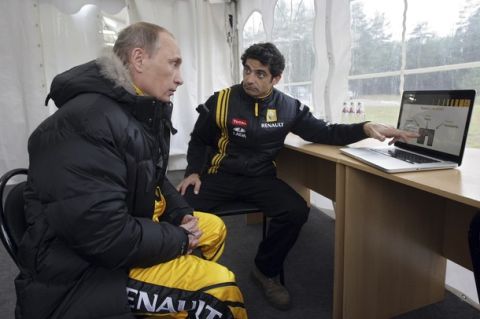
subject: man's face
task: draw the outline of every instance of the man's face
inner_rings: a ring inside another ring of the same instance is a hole
[[[169,34],[165,32],[160,32],[159,37],[160,47],[151,56],[145,52],[137,63],[140,63],[134,81],[137,86],[146,94],[154,97],[163,102],[169,102],[178,86],[182,85],[183,81],[180,70],[180,66],[182,62],[180,51],[174,38]]]
[[[260,98],[265,96],[269,94],[273,87],[273,86],[277,84],[281,77],[280,75],[273,77],[268,68],[268,66],[264,65],[258,60],[249,58],[245,62],[243,70],[243,87],[247,94],[255,98]]]

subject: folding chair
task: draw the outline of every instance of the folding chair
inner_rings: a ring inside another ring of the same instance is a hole
[[[4,174],[0,179],[0,197],[1,201],[0,210],[0,226],[1,230],[0,237],[4,246],[11,257],[18,266],[17,257],[17,249],[20,242],[26,229],[27,225],[25,216],[23,192],[26,185],[26,180],[13,185],[11,189],[7,192],[7,183],[15,176],[28,174],[28,170],[21,168],[12,170]]]

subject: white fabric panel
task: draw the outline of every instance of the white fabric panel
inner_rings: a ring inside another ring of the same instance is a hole
[[[329,66],[328,78],[325,88],[325,119],[332,122],[339,122],[341,115],[341,110],[343,101],[347,100],[348,90],[348,82],[347,78],[349,73],[351,60],[351,45],[350,22],[350,0],[326,0],[325,18],[326,24],[325,32],[326,34],[326,41],[327,55]]]
[[[226,19],[225,14],[228,4],[221,3],[211,4],[205,1],[187,0],[165,0],[161,1],[151,0],[128,1],[130,19],[132,23],[140,20],[158,24],[168,29],[175,35],[183,56],[182,71],[184,85],[180,86],[172,100],[174,104],[173,123],[179,132],[171,138],[171,151],[170,170],[186,168],[185,156],[191,132],[197,116],[195,109],[197,105],[204,102],[214,91],[232,85],[233,81],[230,70],[231,62],[230,48],[226,40]]]
[[[329,69],[326,41],[326,1],[315,1],[315,12],[314,35],[315,61],[314,71],[312,73],[312,92],[313,104],[312,106],[315,110],[315,115],[320,118],[325,118],[326,108],[325,90]]]
[[[8,0],[2,3],[0,40],[10,45],[1,47],[2,63],[1,84],[4,89],[0,94],[0,100],[9,102],[2,105],[2,116],[0,120],[0,173],[18,167],[28,167],[27,140],[32,131],[51,113],[57,109],[50,101],[50,109],[43,106],[52,78],[57,74],[79,64],[97,57],[103,45],[103,38],[100,32],[102,26],[100,12],[98,8],[92,5],[85,5],[73,15],[59,11],[57,7],[46,1],[31,0],[27,1]]]
[[[52,80],[56,75],[77,65],[87,62],[96,58],[100,53],[103,47],[103,42],[101,14],[99,8],[93,5],[85,5],[79,10],[72,14],[59,11],[58,7],[44,1],[40,5],[40,16],[43,44],[43,51],[46,81],[50,85]],[[51,114],[57,109],[52,101],[49,103]]]
[[[243,30],[243,27],[247,21],[250,15],[255,11],[262,13],[263,17],[263,22],[265,31],[267,35],[267,41],[270,41],[273,28],[274,16],[274,10],[277,0],[258,0],[244,1],[240,0],[238,3],[238,9],[237,7],[238,14],[239,30]]]
[[[245,24],[252,13],[255,11],[261,12],[262,16],[263,24],[266,36],[266,41],[271,41],[272,37],[273,24],[274,20],[274,10],[277,0],[253,0],[245,1],[239,0],[237,7],[238,30],[240,35],[239,38],[239,49],[243,48],[243,39],[241,35]],[[242,52],[240,52],[241,57]],[[240,64],[240,60],[238,63]]]
[[[2,1],[0,5],[0,43],[1,68],[0,77],[0,99],[1,103],[0,130],[0,174],[14,168],[28,166],[27,145],[27,138],[33,130],[48,113],[48,109],[42,106],[47,90],[44,75],[38,12],[38,4],[34,1]]]

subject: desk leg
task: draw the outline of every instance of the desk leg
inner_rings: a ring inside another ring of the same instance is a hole
[[[342,319],[343,285],[344,241],[344,214],[345,208],[344,204],[345,182],[345,166],[334,162],[288,149],[283,149],[278,157],[277,163],[278,175],[305,198],[306,201],[309,202],[310,189],[336,202],[335,209],[335,246],[333,308],[333,318],[338,319]]]
[[[335,222],[335,232],[334,275],[333,306],[333,319],[339,319],[343,318],[343,303],[344,267],[344,243],[345,221],[345,166],[337,163],[336,168],[336,177]]]
[[[347,167],[345,177],[345,212],[343,318],[353,319],[358,318],[388,318],[442,300],[444,296],[444,287],[446,260],[441,254],[443,248],[444,214],[446,200],[438,196],[399,184],[383,178]]]

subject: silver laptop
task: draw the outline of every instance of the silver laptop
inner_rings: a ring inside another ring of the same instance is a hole
[[[400,111],[397,128],[408,131],[418,132],[420,136],[407,142],[396,142],[393,147],[379,148],[359,148],[349,147],[341,148],[341,152],[386,172],[392,173],[422,170],[428,170],[454,168],[461,165],[475,96],[475,90],[447,90],[443,91],[405,91],[402,96]]]

